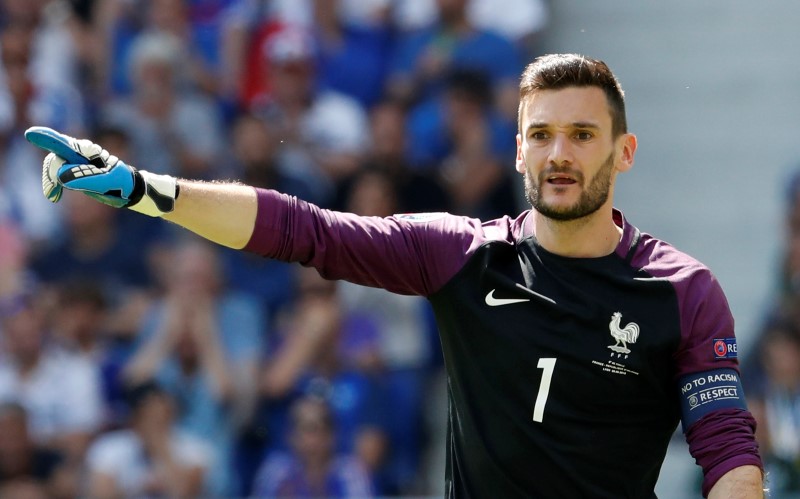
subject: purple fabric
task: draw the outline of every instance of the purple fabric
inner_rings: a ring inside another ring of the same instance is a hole
[[[737,358],[719,358],[713,354],[715,339],[726,338],[735,338],[733,317],[721,286],[708,268],[696,260],[666,243],[643,233],[638,248],[631,261],[632,265],[642,269],[652,276],[668,280],[673,286],[677,295],[681,320],[681,341],[675,355],[675,380],[687,374],[725,368],[729,368],[739,372]],[[704,471],[703,493],[705,497],[718,479],[727,472],[739,466],[750,464],[763,468],[754,437],[755,420],[749,412],[731,409],[715,411],[688,428],[685,435],[692,455]],[[617,221],[624,229],[623,239],[617,251],[620,256],[626,255],[634,230],[619,214]]]
[[[359,284],[381,287],[397,293],[428,296],[437,291],[455,275],[479,246],[489,240],[517,241],[532,231],[533,218],[524,213],[514,220],[507,217],[483,223],[478,220],[444,214],[373,218],[329,211],[272,191],[258,190],[259,209],[253,236],[245,249],[268,257],[315,266],[325,278],[348,280]],[[680,310],[681,341],[674,355],[676,391],[678,378],[687,374],[726,368],[739,372],[737,358],[717,358],[714,354],[714,339],[735,338],[733,318],[720,284],[707,267],[668,244],[643,232],[630,264],[652,276],[669,281],[674,288]],[[743,464],[761,465],[753,434],[754,420],[748,412],[721,410],[709,414],[687,429],[686,436],[692,454],[705,472],[704,492],[708,490],[723,473]],[[626,258],[637,230],[616,210],[613,217],[624,232],[616,252],[620,258]]]
[[[757,423],[749,412],[731,409],[711,413],[689,428],[686,434],[690,447],[690,451],[698,465],[702,467],[704,474],[702,489],[703,496],[706,497],[716,482],[726,473],[737,467],[748,465],[753,465],[763,470],[763,466],[758,453],[758,446],[752,437]]]
[[[360,217],[353,214],[324,210],[298,199],[268,190],[258,189],[258,213],[253,236],[244,249],[268,257],[315,267],[326,279],[344,279],[358,284],[384,288],[395,293],[428,296],[440,288],[458,271],[473,252],[486,238],[478,220],[444,214],[430,215],[430,220],[426,222],[400,216],[383,218],[375,217]]]
[[[679,251],[667,243],[656,239],[646,233],[642,233],[639,245],[631,263],[635,268],[640,268],[652,276],[668,280],[673,286],[677,295],[681,320],[681,343],[675,355],[676,368],[675,379],[690,373],[723,368],[732,368],[738,372],[738,363],[735,358],[715,359],[713,340],[717,338],[734,338],[734,321],[721,286],[708,268],[693,258]],[[624,234],[623,239],[629,241],[634,228],[623,221]],[[627,246],[621,244],[617,251],[622,257],[627,251]]]

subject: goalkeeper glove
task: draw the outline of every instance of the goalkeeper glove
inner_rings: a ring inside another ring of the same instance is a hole
[[[179,192],[177,181],[174,177],[154,174],[128,165],[98,145],[88,140],[78,140],[45,127],[31,127],[25,133],[26,140],[50,152],[43,162],[42,185],[44,194],[51,202],[56,202],[60,199],[62,186],[68,189],[81,191],[103,203],[116,207],[125,207],[150,216],[161,216],[172,211]]]

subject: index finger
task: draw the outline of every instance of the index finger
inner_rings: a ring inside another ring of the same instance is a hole
[[[34,126],[29,128],[25,132],[25,137],[30,143],[47,151],[52,152],[66,160],[66,163],[77,164],[88,164],[90,160],[76,151],[75,139],[47,127],[41,126]]]

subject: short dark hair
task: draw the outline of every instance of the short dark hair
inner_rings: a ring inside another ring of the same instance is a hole
[[[0,417],[4,417],[8,415],[11,415],[21,420],[27,421],[28,417],[28,412],[26,408],[20,403],[15,401],[3,401],[0,405]]]
[[[484,107],[489,106],[492,102],[492,89],[490,80],[486,72],[481,70],[468,68],[454,68],[446,75],[445,84],[447,91],[465,98]]]
[[[624,93],[617,79],[606,64],[602,61],[575,54],[548,54],[537,58],[525,68],[522,74],[520,84],[520,101],[518,115],[518,122],[520,130],[522,126],[521,120],[523,106],[528,97],[539,90],[555,90],[571,87],[598,87],[606,94],[612,121],[612,133],[615,138],[627,132],[627,123],[624,99]]]
[[[155,380],[150,379],[145,380],[125,387],[124,395],[129,409],[131,413],[135,413],[140,408],[153,396],[170,397],[169,392]]]
[[[59,303],[64,306],[71,306],[83,304],[89,305],[98,310],[105,310],[108,305],[107,298],[101,285],[96,279],[82,278],[70,278],[63,282],[60,288],[59,299]]]

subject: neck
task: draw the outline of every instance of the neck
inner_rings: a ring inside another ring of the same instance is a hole
[[[605,256],[614,252],[622,236],[622,229],[614,223],[611,209],[602,208],[593,214],[576,220],[566,221],[558,221],[544,216],[533,210],[534,234],[539,244],[549,252],[562,256],[574,258],[592,258]]]
[[[39,353],[35,355],[22,357],[17,359],[16,368],[17,366],[18,373],[21,378],[26,379],[33,373],[38,365],[40,356]]]
[[[328,471],[329,462],[327,458],[323,460],[308,460],[304,462],[306,477],[312,489],[321,495],[323,495],[325,491],[325,487]]]

